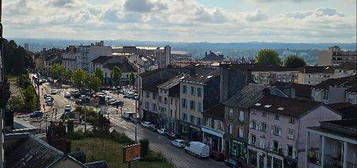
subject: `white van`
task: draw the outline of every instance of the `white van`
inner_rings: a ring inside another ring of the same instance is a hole
[[[200,158],[208,158],[210,154],[209,146],[201,142],[196,141],[192,141],[185,147],[185,151],[191,154]]]

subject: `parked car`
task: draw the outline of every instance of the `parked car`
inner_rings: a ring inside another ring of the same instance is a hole
[[[185,148],[185,152],[186,152],[194,156],[201,158],[208,158],[210,155],[210,151],[209,146],[201,142],[196,141],[192,141],[188,143],[188,144]]]
[[[128,113],[124,113],[120,116],[124,119],[129,120],[130,118],[130,114]]]
[[[55,81],[50,77],[48,77],[47,80],[49,83],[53,83]]]
[[[64,95],[65,98],[71,98],[71,93],[70,92],[66,92]]]
[[[72,110],[72,109],[71,105],[65,105],[64,110],[66,112],[71,112]]]
[[[58,91],[54,89],[51,90],[51,95],[54,95],[58,93]]]
[[[151,122],[145,121],[141,123],[142,126],[146,128],[149,128],[151,124]]]
[[[167,135],[167,132],[165,128],[160,128],[162,129],[157,129],[157,132],[161,135],[165,135],[163,136]]]
[[[181,139],[174,139],[176,140],[172,140],[171,143],[173,146],[180,148],[184,148],[186,145],[185,141]]]
[[[53,106],[54,104],[54,102],[52,101],[46,101],[47,106]]]
[[[180,137],[178,135],[172,132],[169,132],[171,133],[167,133],[169,134],[167,135],[170,140],[178,139]]]
[[[40,111],[34,111],[34,112],[30,114],[30,118],[42,118],[44,113]]]
[[[123,97],[126,98],[131,99],[135,99],[135,95],[134,94],[126,93],[126,95],[125,93]]]

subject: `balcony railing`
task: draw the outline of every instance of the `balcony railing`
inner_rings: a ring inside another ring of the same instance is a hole
[[[343,163],[342,160],[338,159],[340,158],[333,157],[329,155],[325,155],[325,162],[324,167],[329,168],[341,168],[343,167]]]

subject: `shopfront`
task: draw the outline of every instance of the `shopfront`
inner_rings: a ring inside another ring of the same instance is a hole
[[[202,128],[203,136],[203,142],[209,145],[211,151],[215,151],[223,153],[224,149],[223,137],[224,133],[224,132],[216,130],[215,130],[208,128],[204,127]]]

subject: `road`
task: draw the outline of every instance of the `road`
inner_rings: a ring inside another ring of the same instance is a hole
[[[223,162],[218,162],[211,159],[199,159],[188,154],[183,151],[185,150],[174,147],[170,144],[170,140],[168,138],[151,131],[139,125],[137,132],[138,132],[137,137],[139,140],[144,138],[150,140],[150,148],[154,151],[162,153],[166,158],[178,168],[224,168],[226,167]],[[108,112],[111,124],[115,130],[119,132],[123,132],[130,138],[134,140],[135,138],[135,125],[121,118],[121,111],[113,107],[108,106],[106,109]],[[55,106],[54,107],[58,109],[56,120],[64,112],[63,108],[66,104],[70,104],[75,107],[74,102],[64,97],[64,93],[72,89],[59,89],[60,91],[57,95],[52,95],[54,99]],[[135,112],[135,101],[131,99],[126,99],[120,94],[107,93],[111,96],[124,102],[123,112]],[[42,99],[44,94],[50,93],[51,89],[54,89],[48,84],[43,84],[40,89],[44,93],[40,93]],[[56,113],[46,108],[43,110],[47,110],[46,114],[53,117]],[[44,120],[32,122],[30,124],[41,125],[45,124]]]

